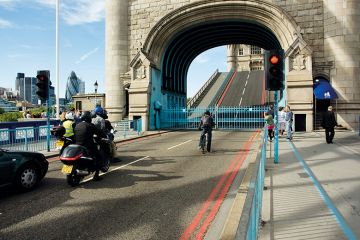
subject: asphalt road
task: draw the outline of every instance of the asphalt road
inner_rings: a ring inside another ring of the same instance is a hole
[[[181,237],[195,237],[201,230],[206,231],[210,224],[206,214],[214,210],[214,200],[219,198],[211,198],[211,194],[218,194],[226,188],[224,179],[236,170],[235,165],[243,167],[239,162],[241,157],[245,155],[246,142],[255,134],[251,132],[229,132],[213,131],[213,149],[211,153],[202,154],[197,145],[200,132],[173,132],[136,140],[118,146],[117,158],[123,161],[114,163],[111,167],[112,171],[103,176],[103,180],[99,182],[87,181],[74,188],[67,185],[64,176],[60,173],[61,163],[57,161],[50,164],[48,174],[35,191],[21,194],[14,192],[10,189],[0,189],[0,239],[12,240],[39,239],[177,239]]]

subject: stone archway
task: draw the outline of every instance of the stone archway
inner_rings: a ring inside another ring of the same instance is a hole
[[[238,21],[250,25],[258,26],[263,29],[264,36],[254,34],[249,41],[254,41],[263,37],[268,41],[274,43],[264,47],[265,49],[275,45],[277,41],[280,47],[285,50],[286,62],[287,89],[286,92],[286,104],[290,104],[295,114],[306,114],[306,131],[312,131],[312,108],[313,104],[312,95],[312,50],[304,40],[302,36],[300,28],[291,17],[282,9],[266,1],[256,1],[252,0],[242,1],[214,1],[206,0],[185,5],[171,12],[160,19],[150,31],[147,36],[142,48],[132,61],[131,73],[135,72],[137,62],[148,63],[143,67],[149,69],[149,73],[145,79],[137,82],[136,78],[132,77],[131,81],[136,84],[131,84],[130,91],[130,106],[132,106],[132,100],[138,102],[141,91],[144,96],[141,97],[144,102],[143,106],[148,108],[146,115],[145,117],[143,108],[141,115],[147,119],[144,123],[148,123],[149,116],[151,116],[153,109],[152,102],[156,100],[162,101],[161,91],[162,87],[161,85],[162,71],[164,71],[163,59],[167,50],[180,34],[185,32],[189,29],[196,27],[203,26],[211,22],[222,23],[220,22]],[[136,99],[131,97],[132,90],[132,86],[139,86],[142,85],[141,89],[136,87]],[[129,117],[139,115],[135,108],[130,109]],[[190,63],[196,56],[187,59]],[[186,69],[186,64],[182,69]],[[147,94],[151,94],[151,99]]]

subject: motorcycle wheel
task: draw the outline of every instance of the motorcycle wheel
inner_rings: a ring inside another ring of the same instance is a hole
[[[70,174],[66,176],[67,182],[70,186],[74,187],[79,185],[80,181],[82,180],[82,176],[78,176],[77,174],[73,172],[73,173]]]

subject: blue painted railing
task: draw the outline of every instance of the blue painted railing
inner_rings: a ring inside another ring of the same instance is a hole
[[[11,150],[39,151],[47,150],[47,133],[48,129],[47,126],[39,126],[37,127],[24,127],[13,129],[0,129],[0,148]],[[55,148],[56,137],[50,136],[50,148]],[[52,129],[53,125],[50,126]]]
[[[160,129],[194,129],[198,128],[200,120],[206,110],[209,110],[213,117],[216,124],[215,128],[222,129],[258,129],[263,127],[264,125],[263,113],[267,110],[267,106],[253,106],[249,107],[228,107],[210,108],[180,109],[167,109],[161,110],[160,115]]]
[[[47,150],[47,126],[23,127],[13,128],[16,124],[10,125],[8,123],[7,128],[0,129],[0,148],[5,149],[11,150],[34,151],[42,151]],[[114,135],[115,140],[118,140],[136,135],[140,135],[142,131],[142,123],[141,118],[137,120],[125,120],[111,123],[116,131]],[[50,134],[50,149],[56,149],[56,138]],[[55,125],[59,125],[59,120],[56,123]],[[50,129],[55,126],[51,124]]]
[[[134,120],[123,120],[111,123],[116,131],[115,136],[114,134],[116,140],[116,138],[121,138],[121,137],[125,138],[132,135],[140,135],[142,131],[142,122],[141,117],[140,119]]]
[[[264,129],[263,140],[261,147],[261,152],[258,156],[256,161],[254,164],[254,168],[251,177],[246,198],[241,218],[238,227],[235,239],[238,240],[254,240],[258,239],[259,225],[260,227],[261,221],[262,203],[265,175],[266,153],[268,134],[267,128],[265,125]]]

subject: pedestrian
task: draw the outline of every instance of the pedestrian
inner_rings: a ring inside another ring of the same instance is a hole
[[[29,111],[27,111],[26,116],[27,119],[32,118],[31,112]]]
[[[293,116],[293,112],[292,112],[290,107],[288,104],[285,109],[285,113],[286,113],[285,117],[286,125],[287,138],[288,140],[292,140],[292,130]]]
[[[212,129],[215,125],[214,121],[209,111],[207,110],[202,117],[198,128],[200,131],[202,128],[202,131],[199,142],[199,147],[201,150],[202,146],[205,146],[206,136],[207,133],[207,144],[206,149],[207,147],[207,152],[209,152],[211,151],[212,133]],[[204,150],[202,148],[203,152],[204,154]]]
[[[285,120],[286,114],[284,110],[284,107],[280,106],[279,108],[278,117],[279,131],[280,135],[283,135],[286,127],[286,122]]]
[[[328,111],[323,114],[323,116],[321,126],[325,129],[325,133],[326,139],[327,144],[332,144],[335,133],[334,128],[338,125],[333,110],[332,106],[328,106]]]
[[[274,105],[272,104],[269,105],[269,110],[267,111],[271,116],[272,114],[272,118],[275,119]],[[264,116],[265,118],[265,115]]]
[[[265,115],[264,118],[267,125],[268,132],[268,136],[270,140],[271,143],[274,136],[274,121],[272,116],[269,112],[265,112],[264,115]]]

